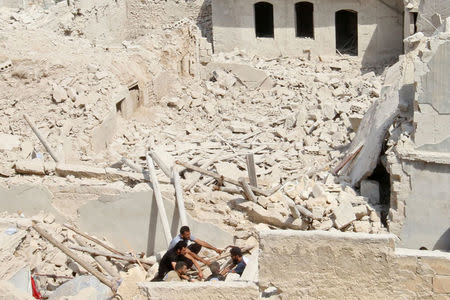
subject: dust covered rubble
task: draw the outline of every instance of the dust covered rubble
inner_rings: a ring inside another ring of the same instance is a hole
[[[362,70],[358,58],[346,57],[277,58],[267,59],[247,55],[242,51],[213,55],[195,79],[172,72],[159,76],[164,70],[174,71],[178,45],[190,42],[182,40],[196,35],[189,22],[155,31],[136,40],[124,42],[120,47],[102,47],[76,34],[67,36],[56,26],[45,27],[26,20],[28,11],[12,14],[3,10],[0,20],[5,26],[1,32],[10,35],[5,53],[13,62],[13,66],[2,72],[1,90],[0,130],[10,141],[8,148],[0,150],[0,160],[5,163],[0,170],[3,183],[16,183],[23,180],[45,183],[48,177],[56,175],[70,182],[83,182],[87,178],[115,183],[123,181],[122,188],[127,191],[148,189],[143,176],[121,162],[122,157],[128,158],[145,170],[145,153],[148,147],[165,154],[171,166],[175,160],[191,162],[233,178],[246,177],[245,153],[254,153],[259,186],[270,190],[282,183],[285,187],[270,197],[258,199],[258,203],[239,204],[235,194],[222,191],[212,191],[215,181],[187,171],[182,172],[182,185],[187,188],[186,205],[196,217],[221,223],[239,229],[244,214],[255,223],[265,223],[282,228],[340,230],[379,232],[381,208],[371,205],[345,185],[345,178],[333,179],[327,172],[342,159],[344,151],[354,136],[360,120],[371,103],[379,96],[382,77],[377,70]],[[120,118],[112,143],[103,151],[94,151],[91,146],[92,130],[100,124],[106,113],[116,110],[111,100],[124,81],[107,65],[118,60],[122,63],[148,65],[146,86],[151,98],[129,119]],[[52,147],[70,164],[58,166],[49,162],[50,158],[23,119],[22,113],[30,114]],[[32,45],[34,52],[13,51],[10,49],[25,49],[22,35],[37,35]],[[133,180],[118,176],[107,176],[107,170],[114,173],[127,171]],[[293,186],[304,186],[295,196],[288,189]],[[309,212],[297,216],[301,211],[300,206]],[[37,11],[35,15],[54,13]],[[355,211],[354,215],[347,210],[351,206]],[[165,176],[158,169],[159,179]],[[222,190],[230,189],[226,183]],[[38,51],[45,44],[45,51]]]
[[[74,296],[79,288],[95,287],[94,295],[99,296],[100,291],[103,299],[112,296],[111,290],[100,282],[76,262],[47,240],[41,237],[37,231],[33,229],[33,222],[49,233],[52,237],[70,249],[81,259],[96,269],[110,280],[116,282],[119,287],[119,294],[125,297],[131,296],[130,292],[137,292],[136,282],[143,281],[153,273],[146,273],[156,262],[156,257],[145,257],[141,254],[133,253],[123,253],[130,258],[140,258],[142,263],[131,262],[114,258],[107,258],[103,256],[95,256],[82,251],[74,250],[73,247],[82,247],[102,253],[114,255],[113,253],[100,247],[91,241],[75,233],[64,226],[56,222],[52,215],[43,213],[30,217],[26,217],[22,214],[14,214],[0,213],[0,282],[15,280],[23,268],[29,269],[39,291],[43,297],[49,297],[49,299],[58,299],[62,296]],[[102,239],[102,242],[113,248],[108,241]],[[71,283],[74,278],[78,278],[76,282]],[[25,280],[30,280],[26,275]]]

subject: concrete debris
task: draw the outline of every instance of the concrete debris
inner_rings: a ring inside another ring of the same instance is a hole
[[[155,187],[155,178],[150,182],[146,157],[155,155],[161,159],[155,171],[164,203],[176,203],[174,182],[178,182],[177,195],[183,194],[185,208],[194,219],[214,224],[234,238],[236,246],[256,243],[256,231],[278,228],[299,230],[348,231],[378,234],[387,232],[385,225],[388,219],[394,231],[396,222],[404,217],[404,204],[395,211],[384,203],[384,182],[367,179],[378,165],[387,165],[393,180],[401,180],[399,184],[392,187],[391,201],[399,195],[406,184],[402,167],[396,166],[393,151],[415,134],[415,139],[435,151],[448,148],[448,131],[436,130],[432,136],[411,121],[431,120],[444,129],[447,119],[436,115],[436,100],[424,96],[413,106],[414,87],[420,88],[426,83],[416,84],[411,63],[420,60],[416,67],[424,74],[429,69],[425,65],[449,35],[444,33],[434,39],[426,39],[427,32],[412,34],[404,39],[407,54],[383,73],[384,67],[367,68],[362,57],[348,55],[318,56],[305,48],[301,57],[261,57],[239,49],[226,53],[213,52],[211,18],[201,14],[212,14],[209,1],[135,1],[122,1],[112,4],[106,0],[92,1],[62,1],[46,8],[31,4],[22,9],[0,8],[0,36],[9,37],[1,42],[0,73],[0,186],[8,194],[9,188],[26,183],[48,188],[48,202],[54,215],[40,213],[28,219],[19,213],[10,215],[0,213],[0,261],[9,263],[0,269],[4,274],[18,270],[21,261],[29,264],[32,274],[49,274],[55,277],[36,276],[37,285],[50,299],[103,298],[111,291],[77,264],[30,228],[32,220],[38,222],[66,247],[83,247],[80,256],[101,271],[124,280],[118,290],[131,299],[137,295],[136,281],[146,280],[145,276],[157,270],[157,264],[138,264],[118,258],[98,259],[100,249],[90,241],[77,241],[78,236],[58,223],[63,216],[80,225],[79,210],[97,208],[112,195],[143,194]],[[450,27],[447,15],[427,12],[426,21],[443,29]],[[38,139],[23,119],[23,115],[30,115],[42,137]],[[405,1],[406,9],[416,12],[419,7],[418,0]],[[173,13],[173,5],[184,8],[187,14],[184,19]],[[278,295],[278,289],[265,287],[265,294]],[[198,168],[181,167],[179,162],[188,163]],[[385,150],[389,158],[379,159],[380,152]],[[246,156],[250,154],[253,158],[250,169]],[[45,139],[49,147],[43,146],[39,139]],[[73,202],[89,204],[81,208]],[[9,228],[16,233],[9,235],[5,231]],[[7,289],[1,280],[0,289]],[[143,213],[140,205],[136,213]],[[122,253],[128,257],[138,255]]]

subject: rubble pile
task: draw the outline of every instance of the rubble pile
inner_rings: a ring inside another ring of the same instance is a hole
[[[50,184],[107,182],[112,187],[125,191],[148,190],[145,155],[149,148],[159,155],[169,167],[173,167],[176,160],[191,163],[233,179],[247,178],[246,154],[253,153],[258,186],[268,191],[268,196],[258,196],[258,203],[236,204],[240,190],[226,183],[218,187],[214,179],[180,168],[187,209],[197,218],[212,220],[233,231],[245,214],[255,223],[266,223],[276,227],[301,229],[350,230],[376,233],[381,231],[380,216],[383,210],[376,202],[374,207],[347,185],[345,177],[332,177],[330,169],[340,162],[367,108],[379,97],[382,78],[378,70],[362,70],[359,59],[347,56],[262,59],[237,50],[231,53],[197,57],[188,74],[183,68],[189,51],[194,52],[192,45],[203,41],[188,19],[164,27],[132,41],[124,41],[121,46],[108,47],[96,45],[96,39],[84,39],[89,35],[60,32],[61,26],[44,26],[41,16],[64,21],[61,15],[73,15],[67,22],[82,29],[83,21],[76,16],[77,2],[64,10],[61,4],[51,11],[27,10],[12,14],[9,10],[2,11],[0,20],[4,26],[3,32],[11,34],[8,43],[22,50],[23,39],[18,33],[29,34],[42,33],[40,40],[34,39],[33,53],[5,51],[14,64],[1,73],[2,78],[0,124],[3,143],[0,153],[4,166],[0,168],[4,183],[10,185],[23,181]],[[141,82],[139,87],[147,97],[132,115],[126,117],[116,110],[117,100],[133,79]],[[104,151],[93,146],[93,133],[107,118],[108,114],[117,115],[117,124],[110,143]],[[58,157],[58,163],[54,163],[21,114],[29,115]],[[170,181],[159,168],[158,176],[168,197],[174,199]],[[339,212],[348,209],[350,204],[356,212],[341,223]],[[313,215],[298,215],[296,206],[301,206]],[[86,10],[83,16],[87,21],[92,8],[79,7]],[[124,163],[124,158],[130,160],[134,167]],[[122,68],[129,63],[134,71]],[[43,44],[47,45],[45,51],[38,51]]]
[[[77,291],[74,285],[79,284],[81,289],[90,286],[97,286],[99,290],[94,294],[98,294],[101,289],[103,294],[111,296],[111,290],[100,282],[78,263],[64,253],[56,246],[45,239],[32,227],[36,224],[48,233],[57,241],[71,250],[77,257],[90,265],[118,286],[122,295],[126,295],[125,291],[131,289],[136,282],[145,280],[149,268],[157,262],[154,256],[149,258],[139,255],[140,262],[136,262],[139,257],[135,254],[125,254],[118,255],[100,247],[95,243],[75,233],[67,227],[57,223],[52,215],[42,213],[28,218],[15,214],[2,214],[0,218],[1,237],[0,262],[1,260],[0,280],[13,281],[17,287],[17,282],[30,280],[27,275],[30,271],[35,281],[37,289],[41,295],[50,299],[57,299],[62,296],[68,296]],[[128,283],[127,278],[139,274],[140,279]],[[101,241],[112,248],[111,244],[104,240]],[[29,270],[25,274],[21,273],[23,269]],[[116,258],[123,257],[131,261]],[[109,254],[115,258],[108,257]]]

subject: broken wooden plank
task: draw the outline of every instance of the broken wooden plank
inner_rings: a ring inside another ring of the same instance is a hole
[[[56,155],[48,144],[44,137],[41,134],[37,128],[34,124],[26,114],[23,115],[26,121],[42,144],[46,150],[48,152],[55,162],[59,162],[59,161]]]
[[[342,168],[348,163],[356,157],[362,149],[364,145],[361,145],[358,147],[344,158],[343,161],[336,166],[332,173],[333,175],[337,175]]]
[[[110,263],[106,260],[106,257],[97,255],[97,256],[94,255],[93,257],[101,269],[102,269],[111,276],[115,278],[121,278],[121,277],[116,268]],[[88,247],[88,244],[84,241],[78,236],[73,236],[74,240],[81,246],[84,247]]]
[[[152,265],[156,262],[152,261],[151,261],[141,258],[140,258],[129,256],[124,256],[95,249],[89,247],[85,247],[74,245],[70,245],[69,248],[75,250],[88,253],[92,255],[98,256],[102,256],[119,260],[126,261],[132,263],[137,263],[138,261],[143,264]]]
[[[67,223],[66,222],[63,226],[71,230],[89,240],[97,244],[110,251],[119,255],[124,255],[123,253],[107,245],[101,241],[87,234],[82,232],[73,226]]]
[[[201,168],[205,169],[217,161],[224,151],[224,149],[216,154],[211,158],[205,162],[201,165]],[[200,173],[196,173],[194,178],[192,180],[184,189],[186,191],[188,191],[193,188],[198,181],[200,179],[201,175]]]
[[[251,185],[255,187],[257,187],[257,181],[255,165],[254,161],[254,157],[253,153],[250,153],[246,155],[246,162],[247,168],[250,184]]]
[[[35,223],[32,226],[41,236],[47,240],[54,246],[61,250],[65,254],[71,258],[99,280],[100,281],[109,287],[115,294],[118,288],[116,283],[108,279],[105,275],[98,271],[79,257],[77,255],[64,245],[51,236],[47,231],[40,227]]]
[[[165,237],[168,246],[172,239],[170,231],[170,228],[168,220],[163,201],[160,189],[159,190],[159,185],[154,166],[154,162],[148,153],[146,153],[147,164],[151,183],[152,183],[153,194],[155,198],[157,204],[159,216],[162,223]]]
[[[239,181],[240,182],[244,193],[246,198],[250,201],[257,203],[257,199],[253,193],[250,186],[245,180],[245,178],[240,178]]]
[[[176,163],[185,167],[189,169],[203,174],[211,177],[214,178],[220,182],[224,181],[233,184],[237,186],[241,186],[240,182],[236,180],[225,177],[214,172],[208,171],[188,163],[177,161]],[[261,189],[256,187],[250,186],[251,190],[255,193],[265,196],[269,196],[269,194],[265,191]]]

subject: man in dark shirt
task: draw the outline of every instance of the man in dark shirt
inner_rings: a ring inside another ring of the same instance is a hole
[[[159,265],[158,273],[152,281],[162,281],[165,275],[172,270],[174,270],[177,261],[185,261],[186,257],[185,256],[187,252],[187,243],[184,241],[179,241],[174,247],[166,252],[162,258]]]
[[[230,250],[230,254],[232,261],[232,265],[228,267],[221,272],[222,275],[225,275],[229,273],[236,273],[240,275],[241,276],[248,262],[248,259],[242,255],[241,249],[238,247],[232,247]]]

